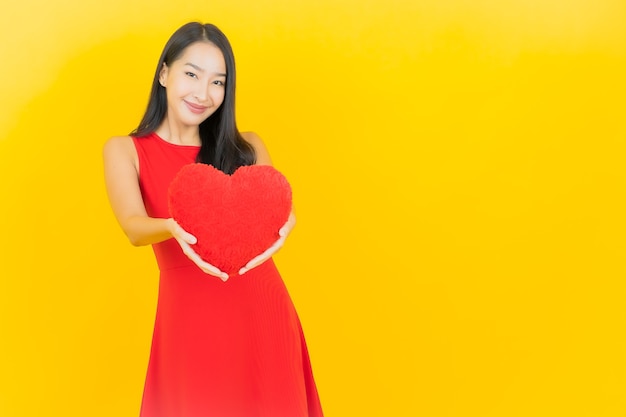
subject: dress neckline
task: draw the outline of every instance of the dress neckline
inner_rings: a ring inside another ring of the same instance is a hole
[[[152,136],[156,138],[160,141],[167,145],[174,147],[181,148],[186,148],[197,149],[201,147],[200,145],[187,145],[171,143],[160,136],[155,132],[152,132]]]

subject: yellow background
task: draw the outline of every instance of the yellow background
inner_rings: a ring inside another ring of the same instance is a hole
[[[0,354],[0,416],[137,416],[154,317],[157,273],[150,248],[132,248],[116,224],[105,198],[100,150],[106,138],[133,130],[144,111],[153,70],[166,39],[178,26],[192,19],[216,23],[231,38],[238,65],[238,119],[241,130],[256,130],[268,144],[276,166],[288,176],[294,189],[299,223],[277,260],[303,322],[326,416],[626,416],[625,191],[626,4],[621,0],[329,0],[320,1],[242,0],[227,1],[25,0],[3,5],[0,20]]]

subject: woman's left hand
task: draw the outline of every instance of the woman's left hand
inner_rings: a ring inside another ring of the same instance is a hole
[[[269,248],[262,253],[251,260],[242,268],[239,271],[239,275],[243,275],[250,270],[260,265],[270,258],[282,247],[284,243],[286,238],[291,231],[295,225],[296,221],[294,212],[292,210],[287,221],[279,231],[280,238]]]

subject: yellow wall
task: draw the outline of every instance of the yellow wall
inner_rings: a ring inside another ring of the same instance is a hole
[[[621,0],[330,0],[305,2],[270,0],[199,1],[25,0],[4,5],[0,25],[0,196],[0,416],[137,416],[154,315],[157,275],[150,248],[131,248],[115,223],[103,192],[101,146],[109,136],[128,133],[140,120],[157,56],[170,33],[187,20],[211,21],[221,27],[232,40],[239,66],[238,118],[241,129],[257,131],[268,143],[276,165],[286,174],[294,186],[299,223],[277,260],[303,321],[322,400],[328,416],[525,416],[626,416],[625,189],[626,4]]]

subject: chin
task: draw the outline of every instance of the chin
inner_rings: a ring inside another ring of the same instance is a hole
[[[195,117],[185,117],[180,120],[183,125],[190,126],[194,126],[198,127],[199,125],[210,117],[210,115],[206,116],[203,116],[199,115]]]
[[[210,118],[215,112],[214,111],[210,111],[212,112],[202,115],[198,115],[194,118],[193,119],[195,124],[199,124],[198,125],[203,122]]]

